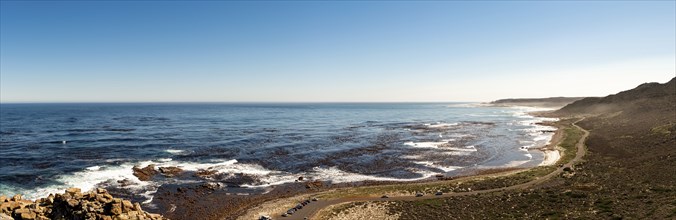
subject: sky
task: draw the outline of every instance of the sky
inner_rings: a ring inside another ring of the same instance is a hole
[[[380,1],[284,2],[158,1],[1,1],[0,6],[0,103],[19,102],[405,102],[488,101],[503,98],[568,96],[603,96],[632,88],[644,82],[666,82],[676,75],[676,1],[549,1],[545,2],[517,1],[386,2]]]

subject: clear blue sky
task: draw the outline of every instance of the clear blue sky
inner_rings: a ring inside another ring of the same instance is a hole
[[[123,102],[166,101],[269,101],[282,102],[305,101],[485,101],[510,97],[601,96],[631,88],[643,82],[665,82],[676,75],[676,6],[674,1],[636,2],[623,1],[499,2],[261,2],[172,1],[40,2],[2,1],[0,19],[0,102]]]

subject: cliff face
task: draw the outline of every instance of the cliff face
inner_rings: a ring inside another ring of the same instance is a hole
[[[585,98],[574,102],[553,113],[557,115],[587,115],[610,114],[639,114],[654,113],[656,114],[665,113],[661,116],[669,116],[669,112],[673,117],[676,110],[676,77],[664,84],[656,83],[644,83],[633,89],[625,91],[612,95],[600,98]]]

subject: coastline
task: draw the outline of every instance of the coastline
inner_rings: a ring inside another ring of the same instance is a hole
[[[485,167],[469,168],[460,172],[454,173],[450,176],[438,177],[434,175],[416,180],[406,181],[365,180],[352,182],[334,183],[327,181],[313,181],[309,180],[286,183],[270,187],[269,191],[256,195],[244,192],[243,188],[219,185],[213,186],[206,184],[168,184],[160,186],[155,192],[152,206],[143,205],[145,210],[163,214],[170,218],[179,218],[184,215],[204,219],[219,219],[242,215],[247,212],[250,208],[263,203],[280,198],[289,198],[301,195],[308,195],[336,190],[375,186],[386,186],[390,185],[401,186],[432,183],[458,179],[470,179],[502,176],[520,172],[528,169],[517,166],[497,166],[495,167]],[[536,151],[543,152],[543,157],[551,159],[543,149],[551,149],[549,145],[530,147],[527,151]],[[550,143],[556,143],[555,137],[561,132],[558,128],[552,136]],[[541,165],[531,163],[533,169]],[[535,117],[530,111],[527,115]],[[544,159],[539,163],[541,164],[546,160]]]
[[[564,153],[558,146],[563,141],[564,131],[562,125],[557,124],[559,118],[547,116],[546,113],[555,109],[544,111],[536,111],[528,112],[529,116],[544,118],[557,119],[555,120],[538,122],[539,125],[547,126],[555,128],[551,137],[547,144],[527,149],[530,151],[538,151],[542,153],[544,157],[541,163],[535,166],[527,168],[511,167],[499,167],[479,169],[473,170],[456,176],[444,178],[436,178],[432,177],[417,181],[403,182],[394,182],[384,181],[371,183],[367,185],[360,185],[358,182],[351,186],[346,186],[321,190],[316,192],[301,194],[295,194],[286,198],[271,199],[261,203],[251,206],[243,212],[236,215],[238,220],[252,219],[256,219],[262,216],[271,215],[275,213],[282,213],[286,210],[292,207],[299,201],[327,194],[341,190],[350,190],[354,188],[383,187],[403,187],[413,185],[440,184],[461,181],[480,181],[491,178],[506,177],[519,173],[542,167],[546,168],[552,167],[560,161]],[[398,194],[388,194],[388,196],[410,196],[414,192],[403,192]],[[520,106],[494,106],[497,107],[522,107]],[[359,198],[357,197],[348,195],[349,198]],[[530,108],[532,106],[524,106]]]
[[[160,187],[154,197],[154,202],[157,206],[148,210],[158,212],[169,210],[171,211],[163,213],[170,218],[181,218],[181,216],[189,216],[204,219],[246,219],[255,219],[264,214],[273,214],[272,210],[284,211],[294,205],[301,199],[307,199],[313,196],[347,190],[377,187],[394,187],[421,186],[428,184],[442,183],[460,180],[464,181],[491,178],[498,178],[515,174],[539,167],[544,160],[527,168],[515,166],[511,167],[507,166],[469,169],[451,176],[438,177],[434,176],[412,181],[379,181],[369,180],[352,182],[334,183],[327,181],[315,181],[307,180],[287,183],[270,187],[270,191],[262,194],[241,194],[237,192],[238,188],[227,187],[214,189],[198,184],[190,186],[180,185],[168,185]],[[545,153],[541,149],[554,149],[561,136],[562,129],[556,129],[549,144],[530,148],[528,151]],[[264,206],[270,203],[275,203],[281,201],[282,205]],[[396,195],[409,195],[414,192],[402,192]],[[536,117],[530,112],[523,117]],[[266,208],[255,208],[262,205]],[[543,124],[552,127],[553,124]],[[252,211],[256,213],[252,215]]]

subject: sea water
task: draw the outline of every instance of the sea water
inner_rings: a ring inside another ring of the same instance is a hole
[[[491,107],[466,103],[157,103],[103,103],[99,104],[0,104],[0,194],[11,195],[19,193],[33,199],[71,187],[78,187],[87,190],[96,187],[120,187],[147,196],[149,202],[158,186],[169,180],[173,183],[201,181],[199,179],[167,179],[151,181],[141,181],[133,175],[132,167],[153,164],[157,167],[175,166],[187,171],[210,170],[223,174],[242,174],[256,177],[253,181],[242,183],[240,187],[266,187],[295,181],[300,177],[338,183],[369,180],[386,181],[408,181],[424,179],[438,174],[453,175],[470,169],[504,167],[531,167],[540,164],[543,158],[541,153],[529,149],[544,145],[551,139],[553,128],[536,124],[547,119],[530,116],[527,112],[540,109],[509,107]],[[228,175],[221,175],[220,179],[210,179],[209,181],[227,181]]]

